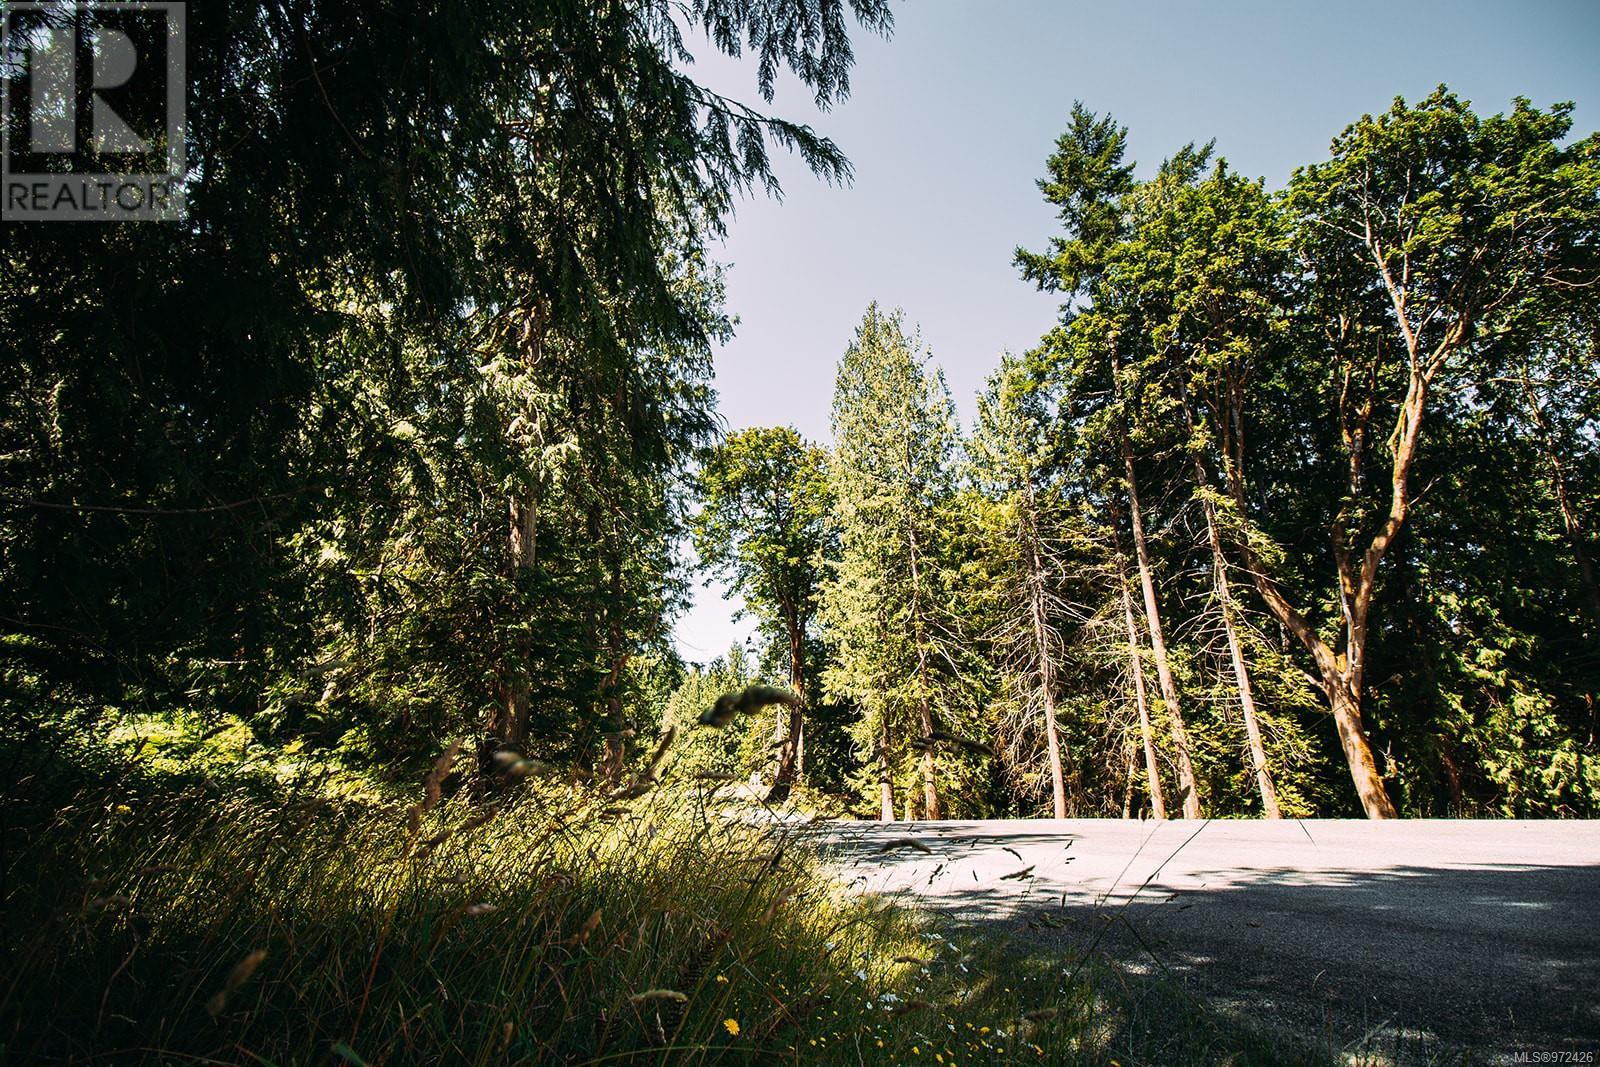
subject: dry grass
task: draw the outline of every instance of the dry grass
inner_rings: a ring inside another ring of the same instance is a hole
[[[626,802],[586,788],[530,782],[487,803],[447,796],[438,766],[414,797],[383,804],[210,785],[100,787],[8,822],[4,899],[7,966],[0,982],[0,1058],[8,1062],[257,1063],[657,1063],[1284,1062],[1285,1052],[1144,989],[1131,991],[1095,968],[1020,963],[960,944],[893,906],[843,896],[807,852],[779,830],[754,828],[725,811],[712,791],[658,789]]]

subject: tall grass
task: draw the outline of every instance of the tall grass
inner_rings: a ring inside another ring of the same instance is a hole
[[[1151,1006],[1094,970],[989,959],[888,904],[844,896],[810,853],[781,829],[752,826],[707,791],[658,789],[626,803],[584,787],[528,782],[510,795],[444,798],[437,774],[416,795],[376,804],[303,791],[274,796],[218,784],[103,786],[8,820],[4,891],[6,966],[0,985],[0,1061],[301,1064],[718,1062],[741,1063],[1280,1062],[1284,1050],[1240,1035],[1191,1007]]]

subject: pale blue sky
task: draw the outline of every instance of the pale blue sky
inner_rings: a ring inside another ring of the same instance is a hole
[[[941,365],[964,419],[1000,352],[1030,348],[1055,319],[1057,300],[1021,282],[1010,262],[1015,246],[1042,247],[1056,226],[1034,183],[1075,99],[1129,126],[1131,158],[1147,169],[1184,143],[1212,139],[1236,170],[1281,187],[1295,166],[1323,158],[1331,138],[1361,114],[1385,109],[1396,94],[1417,100],[1443,81],[1484,114],[1502,110],[1519,94],[1540,105],[1575,100],[1575,133],[1588,133],[1600,124],[1600,0],[1485,2],[1065,2],[920,0],[895,6],[896,30],[888,42],[858,34],[851,98],[825,115],[794,82],[781,84],[773,111],[810,124],[836,141],[855,165],[853,185],[829,188],[788,158],[778,162],[786,198],[743,201],[717,257],[729,265],[728,304],[741,321],[736,338],[716,354],[721,413],[730,429],[789,423],[811,438],[826,443],[835,365],[869,301],[903,307]],[[678,650],[689,661],[707,661],[750,632],[718,588],[702,587],[677,628]],[[715,89],[759,105],[752,67],[702,50],[693,73]]]

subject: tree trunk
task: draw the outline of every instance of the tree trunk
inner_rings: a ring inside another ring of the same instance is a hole
[[[1450,813],[1451,817],[1460,818],[1464,816],[1465,810],[1464,794],[1459,766],[1449,753],[1447,741],[1441,737],[1436,739],[1440,760],[1446,775],[1453,807]]]
[[[1241,545],[1245,566],[1260,597],[1277,620],[1310,652],[1333,716],[1352,780],[1368,819],[1398,818],[1398,813],[1387,794],[1362,723],[1360,691],[1366,645],[1367,622],[1377,568],[1404,519],[1408,506],[1408,476],[1420,426],[1426,382],[1414,378],[1396,435],[1397,458],[1392,477],[1391,514],[1362,555],[1359,575],[1353,565],[1342,513],[1334,520],[1334,548],[1346,621],[1344,654],[1336,654],[1295,606],[1291,604],[1246,540]],[[1237,463],[1230,463],[1227,470],[1230,494],[1241,514],[1245,512],[1244,476]],[[1351,455],[1349,479],[1353,496],[1360,480],[1359,438],[1348,428],[1344,434]],[[1231,417],[1242,423],[1242,413],[1235,407]],[[1235,397],[1230,405],[1242,403]]]
[[[608,711],[615,727],[604,735],[604,753],[600,770],[600,780],[609,786],[616,786],[621,782],[626,765],[627,751],[627,729],[619,725],[622,715],[620,696],[612,695],[607,700]]]
[[[1128,592],[1126,577],[1119,550],[1118,557],[1118,584],[1122,603],[1127,634],[1129,661],[1141,731],[1148,790],[1154,818],[1164,820],[1166,816],[1165,799],[1159,776],[1147,695],[1131,598]]]
[[[1216,562],[1218,573],[1217,581],[1219,593],[1223,600],[1222,609],[1225,629],[1247,735],[1248,749],[1259,791],[1263,801],[1265,816],[1270,819],[1282,818],[1277,795],[1269,771],[1250,680],[1245,660],[1233,618],[1233,608],[1227,592],[1227,580],[1222,569],[1223,563],[1220,557]]]
[[[942,819],[942,809],[936,786],[935,769],[935,753],[933,739],[933,725],[931,709],[925,696],[920,705],[920,716],[923,736],[927,744],[920,758],[923,786],[925,819],[936,820]]]
[[[1331,706],[1340,739],[1360,801],[1367,816],[1374,819],[1394,819],[1399,814],[1388,796],[1363,727],[1359,703],[1350,693],[1342,679],[1329,687]]]
[[[1053,696],[1048,687],[1042,690],[1048,757],[1051,769],[1052,783],[1053,817],[1057,819],[1068,818],[1068,808],[1061,746]]]
[[[520,751],[525,746],[531,697],[529,680],[519,664],[507,663],[504,667],[507,676],[498,687],[498,704],[491,713],[487,730],[498,746]],[[508,497],[508,560],[512,576],[519,576],[532,569],[536,558],[537,502],[534,492],[530,490],[525,494]]]
[[[920,762],[924,796],[925,818],[935,821],[943,817],[936,786],[935,749],[933,719],[929,696],[927,650],[920,611],[920,567],[915,529],[908,531],[909,560],[912,586],[911,619],[916,650],[919,687],[918,709],[922,740],[924,746]]]
[[[498,685],[498,701],[491,711],[487,730],[494,743],[488,751],[490,755],[497,748],[514,749],[520,751],[526,740],[528,717],[530,705],[530,688],[525,680],[513,677],[513,681]]]
[[[780,707],[775,735],[777,739],[778,751],[772,785],[766,796],[767,803],[780,803],[787,799],[792,791],[798,773],[802,730],[802,716],[799,710]]]
[[[783,802],[790,795],[800,770],[803,719],[801,709],[779,705],[775,741],[779,746],[772,787],[765,798],[769,804]],[[804,625],[795,610],[786,612],[790,655],[790,686],[803,703],[805,697],[803,652]]]
[[[629,653],[614,645],[612,667],[608,675],[606,703],[608,728],[604,736],[605,749],[601,767],[601,780],[610,787],[621,783],[626,766],[628,738],[634,733],[626,721],[620,690],[620,680],[630,658]],[[618,639],[617,628],[613,623],[613,637]]]
[[[1136,766],[1137,760],[1134,746],[1130,744],[1125,744],[1125,772],[1124,777],[1125,783],[1121,812],[1121,816],[1125,821],[1131,817],[1132,801],[1136,778]]]
[[[1342,655],[1336,655],[1312,628],[1307,620],[1287,602],[1278,588],[1264,572],[1258,560],[1247,549],[1247,563],[1258,591],[1273,612],[1313,655],[1339,736],[1353,782],[1367,817],[1374,819],[1398,818],[1398,813],[1386,792],[1363,725],[1358,685],[1360,662],[1352,666]]]
[[[605,735],[605,753],[602,764],[602,779],[609,787],[620,784],[626,767],[627,740],[633,733],[626,719],[621,696],[622,677],[632,656],[626,647],[623,621],[620,615],[624,592],[619,548],[611,538],[605,538],[604,547],[610,556],[611,573],[609,579],[610,600],[607,609],[607,648],[612,662],[605,684],[608,729]]]
[[[1051,648],[1046,599],[1046,578],[1040,550],[1037,522],[1031,512],[1032,502],[1028,501],[1030,510],[1024,530],[1030,620],[1047,743],[1047,751],[1052,780],[1053,816],[1057,819],[1065,819],[1068,813],[1063,760],[1054,700],[1055,666]]]
[[[1277,796],[1269,771],[1250,679],[1235,620],[1235,609],[1228,577],[1228,570],[1207,473],[1203,459],[1198,453],[1194,457],[1195,477],[1199,488],[1213,562],[1213,578],[1247,735],[1248,751],[1267,819],[1282,818]],[[1187,399],[1184,404],[1185,416],[1192,438],[1197,427]]]
[[[880,790],[880,821],[891,822],[895,820],[893,787],[889,759],[889,740],[886,728],[880,733],[878,753],[878,763]]]
[[[1172,676],[1162,628],[1144,529],[1131,448],[1125,434],[1120,441],[1125,466],[1130,508],[1130,519],[1142,589],[1147,625],[1173,741],[1184,818],[1201,818],[1202,809],[1190,751],[1190,747],[1174,680]]]
[[[532,570],[536,566],[538,521],[541,493],[541,480],[536,469],[531,484],[508,497],[508,554],[511,573],[516,576]],[[522,664],[507,663],[502,665],[507,677],[499,689],[500,707],[490,714],[489,732],[500,745],[521,750],[526,744],[530,702],[530,684]],[[529,367],[536,366],[543,354],[545,318],[543,306],[537,302],[528,311],[522,326],[521,339]],[[533,411],[533,423],[537,427],[541,426],[538,412]],[[536,429],[536,436],[542,436],[542,429]]]
[[[796,721],[795,760],[795,775],[797,780],[805,782],[805,751],[806,733],[805,722],[803,717]]]

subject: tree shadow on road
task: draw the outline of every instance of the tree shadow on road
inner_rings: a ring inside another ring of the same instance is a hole
[[[1600,865],[1396,866],[1365,872],[1245,867],[1195,869],[1106,885],[1104,879],[1075,882],[1070,865],[1037,872],[1027,866],[1047,845],[1069,858],[1075,835],[1044,831],[986,832],[976,825],[942,825],[936,835],[906,827],[929,851],[897,844],[890,828],[848,832],[829,842],[827,853],[859,885],[906,898],[979,934],[1001,934],[1018,951],[1076,965],[1087,958],[1132,976],[1176,983],[1216,1011],[1304,1035],[1325,1035],[1344,1053],[1383,1061],[1511,1062],[1517,1053],[1600,1049]],[[964,856],[989,853],[986,874],[967,883]],[[1009,858],[996,865],[995,849],[1016,852],[1013,875],[996,876]]]

